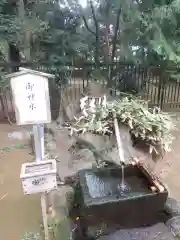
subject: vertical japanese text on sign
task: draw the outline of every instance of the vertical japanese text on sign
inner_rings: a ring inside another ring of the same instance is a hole
[[[35,85],[29,82],[26,84],[27,96],[28,100],[29,98],[29,109],[33,111],[36,107],[35,102],[35,93],[33,92],[34,86]]]

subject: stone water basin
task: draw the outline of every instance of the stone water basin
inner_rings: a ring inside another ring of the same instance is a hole
[[[142,228],[127,229],[123,229],[115,231],[107,235],[101,236],[97,239],[100,240],[174,240],[176,239],[165,224],[163,223],[157,223],[157,224],[150,226]]]
[[[149,173],[145,174],[144,171],[136,166],[128,165],[124,167],[124,182],[126,187],[122,190],[121,186],[122,180],[122,171],[121,167],[107,168],[96,170],[91,169],[80,171],[78,174],[78,187],[81,196],[79,201],[81,216],[84,225],[88,226],[97,222],[104,221],[118,221],[118,224],[122,227],[126,227],[131,222],[131,227],[137,227],[148,224],[151,221],[152,215],[154,219],[160,212],[164,210],[164,205],[168,195],[166,188],[162,185],[164,190],[160,192],[156,189],[158,191],[152,191],[153,183],[152,177]]]

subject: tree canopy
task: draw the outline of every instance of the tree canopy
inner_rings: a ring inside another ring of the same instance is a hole
[[[0,33],[0,62],[1,66],[8,65],[13,66],[22,61],[56,68],[60,68],[67,65],[72,65],[79,61],[89,61],[95,63],[98,68],[101,61],[107,64],[113,62],[115,57],[121,60],[144,62],[154,64],[171,64],[179,66],[180,58],[179,32],[180,23],[179,19],[180,11],[180,0],[88,0],[86,7],[83,8],[77,0],[63,0],[59,1],[53,0],[46,1],[28,0],[1,0],[0,5],[0,18],[1,22]],[[12,66],[11,71],[15,70]],[[5,72],[8,70],[3,68]]]

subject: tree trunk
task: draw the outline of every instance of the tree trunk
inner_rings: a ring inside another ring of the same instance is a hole
[[[3,98],[3,96],[0,92],[0,102],[2,110],[4,116],[6,116],[5,108]]]
[[[108,69],[108,87],[112,88],[113,85],[112,80],[113,64],[114,59],[116,51],[117,39],[119,29],[120,21],[121,9],[121,5],[118,10],[117,15],[115,29],[113,40],[112,47],[112,49],[111,62]]]
[[[31,59],[31,39],[32,35],[30,31],[26,30],[25,33],[24,37],[24,41],[25,47],[24,46],[25,55],[28,61],[32,60]],[[18,0],[18,15],[22,22],[24,22],[26,17],[26,13],[25,9],[24,0]]]
[[[109,34],[109,23],[106,23],[105,34],[105,41],[106,43],[105,44],[104,57],[107,64],[108,65],[110,58],[110,49]]]
[[[95,12],[94,6],[93,5],[92,0],[90,0],[90,5],[92,13],[93,18],[95,25],[96,30],[96,34],[95,39],[96,37],[95,50],[95,59],[96,67],[98,68],[100,64],[99,59],[99,51],[100,45],[99,36],[100,38],[99,24],[96,17]]]
[[[0,94],[0,102],[4,116],[5,119],[6,117],[10,125],[11,124],[12,125],[13,124],[10,119],[8,111],[8,107],[4,102],[4,96],[2,92]]]

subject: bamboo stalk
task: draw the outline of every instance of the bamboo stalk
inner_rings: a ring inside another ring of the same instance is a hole
[[[165,189],[164,186],[163,187],[159,180],[154,174],[150,173],[147,166],[143,163],[144,164],[140,163],[140,162],[137,158],[133,158],[132,165],[135,166],[136,166],[141,169],[141,171],[148,177],[148,181],[149,179],[151,183],[157,188],[159,192],[164,192]]]
[[[118,122],[116,117],[114,117],[114,125],[116,138],[118,149],[118,153],[120,161],[120,162],[124,164],[125,163],[123,151],[123,147],[121,141],[120,132]]]

